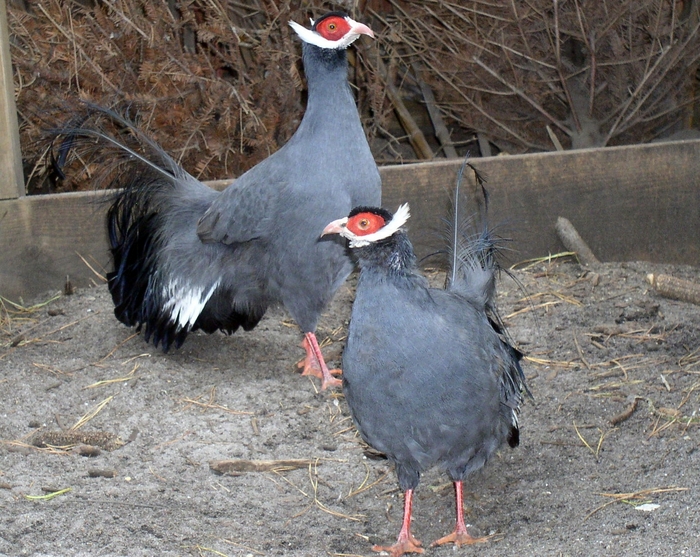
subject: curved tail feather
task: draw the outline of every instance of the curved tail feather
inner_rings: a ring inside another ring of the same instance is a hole
[[[510,416],[511,425],[508,443],[512,448],[519,444],[519,433],[517,415],[524,393],[531,397],[521,365],[523,355],[508,334],[497,307],[496,298],[496,275],[502,270],[498,260],[499,253],[504,249],[504,244],[507,240],[496,235],[493,229],[489,227],[487,216],[488,196],[483,178],[473,166],[465,159],[458,176],[453,207],[453,220],[449,223],[451,242],[448,249],[451,264],[447,279],[447,288],[460,294],[485,311],[491,326],[498,336],[505,353],[505,361],[501,362],[500,386],[501,390],[501,403],[508,409],[506,413]],[[476,184],[482,195],[481,214],[462,217],[461,183],[466,165],[474,170]]]
[[[116,189],[108,198],[111,204],[107,212],[107,231],[114,267],[106,276],[115,307],[115,316],[124,324],[144,330],[144,339],[167,351],[171,345],[181,346],[189,332],[200,328],[208,333],[218,330],[233,334],[240,326],[250,331],[258,322],[266,310],[266,303],[250,303],[250,296],[237,305],[234,301],[237,290],[235,265],[231,265],[234,246],[212,243],[203,244],[196,234],[197,222],[219,193],[204,185],[185,171],[161,148],[130,122],[112,110],[86,103],[87,115],[76,119],[62,130],[53,131],[54,143],[63,138],[58,145],[58,156],[51,158],[59,168],[74,156],[87,161],[93,171],[92,179],[97,188]]]

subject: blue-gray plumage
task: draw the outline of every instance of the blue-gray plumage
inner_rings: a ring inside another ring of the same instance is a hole
[[[343,390],[357,428],[366,442],[395,463],[400,488],[406,492],[404,522],[396,545],[376,548],[396,556],[408,552],[421,552],[420,543],[410,533],[411,500],[422,471],[436,465],[448,472],[457,489],[457,526],[454,533],[435,543],[472,543],[477,540],[468,534],[462,518],[461,481],[482,466],[504,441],[515,447],[519,440],[517,416],[525,381],[519,362],[521,354],[506,341],[494,304],[495,241],[487,230],[453,247],[455,266],[446,289],[431,288],[417,268],[412,246],[402,226],[408,216],[408,206],[402,206],[395,215],[381,209],[364,207],[354,209],[348,217],[328,224],[323,234],[337,233],[349,239],[361,269],[343,359]]]
[[[327,369],[314,334],[320,314],[353,267],[342,241],[330,238],[318,239],[325,224],[359,204],[379,204],[382,186],[347,80],[347,46],[362,34],[374,36],[369,28],[336,11],[319,18],[310,30],[290,22],[303,41],[303,60],[308,86],[308,104],[301,124],[288,143],[219,193],[197,181],[127,121],[108,110],[91,107],[94,114],[116,122],[147,149],[149,155],[137,155],[118,139],[84,125],[62,131],[72,144],[76,137],[98,137],[121,156],[111,162],[118,172],[110,172],[112,184],[123,188],[114,200],[108,214],[108,229],[115,269],[108,276],[117,319],[130,326],[145,327],[145,338],[167,350],[173,344],[179,348],[189,332],[201,328],[204,332],[250,330],[259,322],[269,305],[282,302],[305,335],[305,371],[323,378],[323,387],[339,383]]]

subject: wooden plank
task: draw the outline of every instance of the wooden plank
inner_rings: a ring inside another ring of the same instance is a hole
[[[62,291],[67,274],[75,286],[85,286],[99,280],[83,261],[81,255],[98,271],[102,272],[109,262],[105,222],[106,204],[101,202],[107,198],[103,192],[74,193],[25,197],[0,202],[0,295],[15,301],[22,297],[26,299],[50,291]]]
[[[490,196],[490,223],[498,226],[502,235],[513,239],[514,261],[561,252],[563,248],[555,233],[556,217],[563,216],[570,220],[600,261],[628,261],[639,260],[700,266],[700,141],[680,141],[666,143],[500,157],[476,158],[471,161],[485,175]],[[431,163],[383,169],[384,205],[393,210],[404,200],[411,203],[410,231],[418,253],[424,255],[435,250],[439,215],[448,215],[446,198],[453,188],[461,161],[442,161]]]
[[[0,177],[0,199],[11,199],[23,196],[25,192],[16,107],[15,104],[13,74],[10,53],[6,1],[0,0]]]
[[[670,143],[475,159],[471,162],[486,175],[491,196],[491,224],[500,225],[499,233],[514,239],[512,261],[560,252],[564,249],[554,231],[558,216],[568,218],[601,261],[643,260],[666,263],[680,263],[700,266],[700,140]],[[104,194],[91,192],[28,197],[0,202],[0,295],[16,300],[21,296],[28,298],[50,290],[61,290],[67,274],[76,286],[86,286],[95,276],[78,254],[98,266],[108,266],[109,259],[104,221]],[[384,205],[394,211],[401,202],[411,203],[409,231],[420,257],[439,247],[440,218],[448,215],[450,198],[461,160],[443,161],[381,168],[384,190]]]

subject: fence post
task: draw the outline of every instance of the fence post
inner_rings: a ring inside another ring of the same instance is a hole
[[[6,0],[0,0],[0,199],[14,199],[24,196],[25,192],[23,172],[16,107],[15,103],[12,64],[10,56],[9,29],[8,25]]]

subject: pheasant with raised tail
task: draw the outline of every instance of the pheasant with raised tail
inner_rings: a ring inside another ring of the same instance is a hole
[[[495,305],[496,252],[499,244],[487,227],[469,236],[455,218],[451,249],[452,261],[446,288],[431,288],[418,269],[412,245],[403,227],[409,216],[409,205],[403,205],[393,214],[381,208],[363,206],[353,209],[347,217],[329,223],[323,235],[337,234],[347,239],[359,265],[360,272],[343,359],[343,390],[355,423],[364,441],[394,462],[400,488],[405,492],[403,523],[395,545],[372,547],[376,551],[386,551],[395,557],[411,552],[424,553],[420,542],[411,533],[412,500],[422,472],[435,465],[445,470],[454,483],[456,495],[456,530],[434,543],[472,544],[487,539],[472,537],[465,526],[462,504],[462,482],[473,472],[481,468],[503,442],[515,448],[519,442],[518,411],[527,388],[520,363],[521,353],[509,343]]]
[[[107,223],[114,268],[108,275],[108,284],[115,306],[115,316],[124,324],[144,329],[144,338],[167,351],[171,345],[180,347],[190,332],[200,329],[207,333],[254,329],[270,305],[282,303],[304,333],[304,373],[321,377],[323,387],[340,384],[325,364],[315,333],[319,316],[354,267],[341,240],[319,237],[326,223],[356,206],[381,203],[381,183],[348,82],[347,47],[362,35],[374,36],[370,29],[341,12],[330,12],[314,22],[311,29],[289,22],[302,41],[303,61],[308,87],[307,108],[298,129],[283,147],[239,177],[221,193],[196,180],[130,122],[112,111],[88,105],[88,116],[62,130],[59,159],[74,148],[89,160],[100,160],[110,187],[121,188],[111,203]],[[110,119],[124,134],[107,134],[100,125],[100,119]]]

